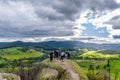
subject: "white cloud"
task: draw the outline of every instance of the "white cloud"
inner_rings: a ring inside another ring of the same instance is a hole
[[[120,35],[120,29],[116,29],[118,30],[114,30],[110,31],[110,33],[109,37],[112,38],[114,37],[112,36],[119,35]]]
[[[114,0],[119,4],[120,2],[120,0]]]
[[[0,7],[0,20],[7,23],[14,25],[14,27],[17,27],[17,29],[19,25],[21,28],[24,23],[24,26],[28,26],[37,21],[38,21],[38,18],[34,10],[34,9],[31,4],[27,3],[26,4],[23,2],[19,2],[21,1],[17,2],[9,1],[6,3],[0,3],[1,4]],[[29,25],[28,23],[29,21]],[[9,27],[8,25],[7,27]]]
[[[109,11],[105,12],[105,14],[98,17],[96,17],[92,19],[86,19],[95,26],[97,27],[95,28],[99,28],[106,27],[108,32],[109,33],[110,33],[109,37],[112,38],[113,35],[120,35],[120,30],[119,29],[115,30],[113,26],[115,26],[111,23],[108,23],[113,17],[118,16],[120,15],[119,12],[120,14],[120,9],[116,9],[112,11]],[[102,32],[103,32],[103,31],[102,30]]]
[[[68,35],[69,36],[73,35],[73,29],[75,29],[71,26],[73,26],[73,21],[69,20],[64,20],[58,19],[57,21],[57,18],[64,18],[64,14],[59,12],[50,6],[48,6],[41,3],[43,2],[39,2],[38,1],[39,5],[32,4],[31,2],[23,1],[12,1],[2,2],[1,0],[0,5],[0,27],[2,31],[0,34],[4,36],[5,37],[30,37],[47,36],[64,36]],[[7,29],[7,33],[5,35],[4,33]],[[44,32],[44,36],[43,34]],[[34,5],[36,6],[33,6]]]
[[[81,25],[88,22],[88,18],[86,17],[89,12],[89,10],[86,11],[82,13],[84,14],[80,14],[80,17],[79,18],[75,20],[74,28],[75,28],[74,32],[74,36],[72,37],[79,37],[81,34],[84,29],[85,31],[85,27]]]
[[[117,0],[117,4],[114,0],[52,0],[54,1],[46,0],[5,0],[7,1],[1,0],[0,3],[0,33],[1,41],[7,41],[8,38],[9,40],[10,41],[19,40],[31,42],[39,41],[52,40],[77,40],[82,38],[82,31],[86,29],[87,27],[86,28],[80,24],[88,23],[92,23],[95,27],[96,25],[96,29],[102,27],[107,27],[107,29],[110,34],[109,36],[111,37],[114,35],[119,35],[120,33],[120,31],[117,29],[116,31],[113,27],[114,24],[118,25],[119,21],[119,19],[117,20],[111,21],[112,18],[116,16],[120,16],[119,0]],[[103,40],[98,39],[98,41],[100,40],[102,43],[102,41]],[[100,31],[100,33],[103,33],[103,31]],[[84,33],[88,35],[90,34]],[[111,22],[111,23],[109,22],[110,20]]]
[[[105,24],[105,22],[107,22],[112,18],[115,16],[120,15],[119,12],[120,14],[120,9],[117,9],[113,11],[109,11],[105,12],[107,14],[103,15],[99,16],[101,17],[96,17],[95,19],[91,19],[90,22],[98,28],[100,27],[104,27],[109,25],[109,24]],[[110,27],[111,26],[109,26],[109,27]]]

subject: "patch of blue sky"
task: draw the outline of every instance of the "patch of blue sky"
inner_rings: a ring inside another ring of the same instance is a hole
[[[83,23],[85,24],[80,24],[85,27],[85,31],[84,29],[81,35],[84,36],[90,36],[103,37],[103,38],[108,37],[109,34],[106,27],[98,28],[97,28],[93,25],[90,23]]]
[[[93,19],[95,19],[95,16],[91,16],[93,17],[89,17],[88,20]]]

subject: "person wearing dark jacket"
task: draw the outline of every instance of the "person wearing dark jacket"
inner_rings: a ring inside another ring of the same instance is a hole
[[[51,52],[50,55],[50,61],[53,61],[53,52]]]
[[[67,52],[67,58],[70,59],[70,54],[71,53]]]

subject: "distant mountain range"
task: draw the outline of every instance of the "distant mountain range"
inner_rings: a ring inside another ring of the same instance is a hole
[[[25,42],[17,41],[15,42],[0,42],[0,48],[11,47],[17,46],[28,47],[34,47],[49,48],[65,48],[69,49],[78,48],[84,48],[93,49],[108,50],[120,50],[120,44],[99,44],[89,43],[85,43],[77,41],[52,41],[38,42],[34,43],[36,42]]]

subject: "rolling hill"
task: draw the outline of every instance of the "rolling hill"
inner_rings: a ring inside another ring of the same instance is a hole
[[[106,50],[120,50],[120,44],[100,44],[86,43],[81,42],[77,41],[52,41],[38,42],[25,42],[17,41],[15,42],[0,42],[0,48],[11,47],[17,46],[28,47],[36,47],[48,49],[51,48],[49,49],[54,48],[64,48],[68,49],[81,48],[95,49]]]

